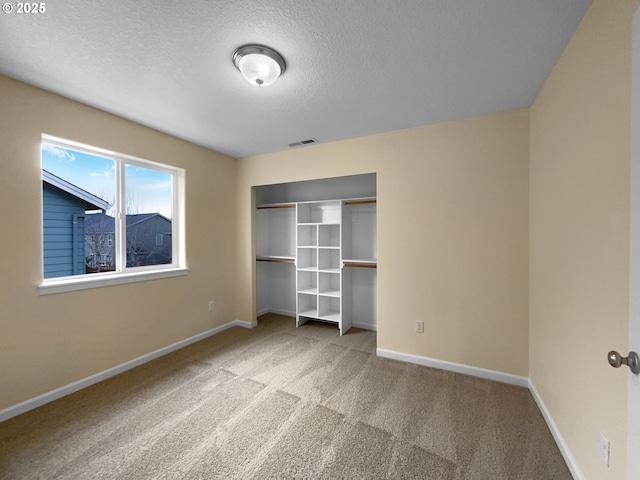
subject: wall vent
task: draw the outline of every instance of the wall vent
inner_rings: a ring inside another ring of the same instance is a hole
[[[318,142],[315,138],[311,138],[309,139],[308,139],[288,144],[290,148],[291,147],[305,146],[308,145],[318,143]]]

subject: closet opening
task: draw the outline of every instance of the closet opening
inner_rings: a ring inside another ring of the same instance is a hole
[[[257,317],[272,312],[290,317],[297,327],[311,320],[335,324],[341,336],[353,327],[377,331],[377,212],[376,173],[366,174],[259,186],[255,187],[255,220]]]

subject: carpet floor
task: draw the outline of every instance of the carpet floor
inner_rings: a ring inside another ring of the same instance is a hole
[[[233,328],[0,424],[0,479],[177,479],[352,478],[568,480],[572,478],[535,402],[527,389],[376,357],[376,333],[354,328],[340,338],[336,326],[312,321],[296,329],[293,318],[272,314],[262,316],[256,329]]]

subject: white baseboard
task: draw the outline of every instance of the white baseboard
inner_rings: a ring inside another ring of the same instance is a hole
[[[354,327],[363,329],[371,331],[377,331],[377,325],[373,325],[365,323],[358,323],[354,322],[353,324],[352,322],[352,327]]]
[[[283,315],[285,316],[296,317],[296,312],[294,311],[289,311],[278,309],[270,308],[266,308],[257,312],[256,314],[258,317],[265,314],[269,313],[273,313]]]
[[[551,415],[531,380],[529,380],[529,389],[550,430],[569,469],[574,479],[575,480],[586,480],[580,469],[575,459],[569,449]]]
[[[256,312],[257,317],[270,313],[274,313],[295,318],[296,316],[296,312],[270,308],[266,308]],[[354,327],[372,331],[377,331],[377,325],[373,325],[366,323],[352,323],[352,327]]]
[[[222,329],[214,333],[218,333],[234,326],[237,326],[250,329],[256,327],[258,323],[257,320],[255,320],[251,322],[239,320],[235,320],[217,328],[221,328]]]
[[[0,411],[0,422],[4,421],[38,407],[124,372],[191,344],[235,326],[246,328],[252,328],[257,325],[257,321],[251,322],[237,320],[228,323],[178,342],[98,373],[33,398],[7,408]]]
[[[378,356],[402,361],[454,372],[513,385],[527,388],[529,384],[528,378],[521,376],[456,363],[389,350],[378,348],[377,353]]]

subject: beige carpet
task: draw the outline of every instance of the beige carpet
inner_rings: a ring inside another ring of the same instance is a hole
[[[234,328],[101,383],[0,424],[0,479],[148,479],[311,478],[531,479],[572,479],[570,474],[528,390],[376,357],[376,333],[353,329],[340,338],[336,326],[313,322],[296,329],[292,318],[270,314],[261,318],[259,326],[252,330]]]

